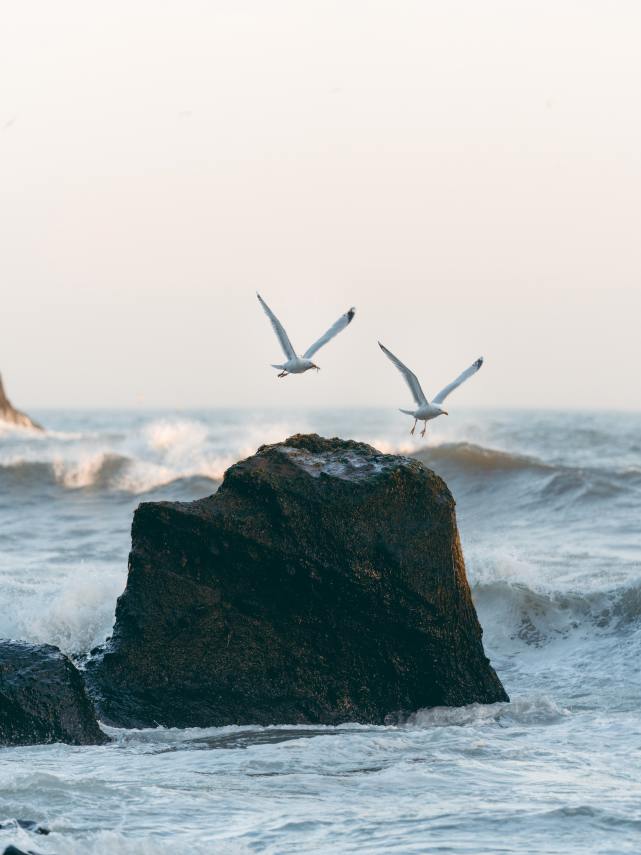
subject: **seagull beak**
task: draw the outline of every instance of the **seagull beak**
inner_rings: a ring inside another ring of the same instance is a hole
[[[443,414],[448,415],[449,415],[449,413],[445,411],[443,411]]]

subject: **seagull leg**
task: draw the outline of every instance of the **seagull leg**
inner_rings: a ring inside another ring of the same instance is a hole
[[[415,422],[410,432],[412,434],[410,435],[414,435],[416,426],[418,420],[416,419],[415,418]]]
[[[280,378],[287,376],[287,372],[283,370],[280,374],[277,375],[279,379]]]
[[[421,433],[421,437],[424,437],[427,429],[427,421],[424,422],[424,427]]]

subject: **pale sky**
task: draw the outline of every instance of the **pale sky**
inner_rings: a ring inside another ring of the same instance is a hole
[[[54,406],[410,405],[409,392],[375,343],[378,338],[418,373],[428,397],[481,354],[487,359],[481,372],[452,396],[451,405],[641,408],[641,4],[635,0],[436,0],[126,0],[12,0],[0,0],[0,367],[13,402],[24,407]],[[255,298],[259,288],[301,352],[351,304],[358,308],[354,323],[315,358],[323,370],[277,381],[268,363],[282,361],[277,342]]]

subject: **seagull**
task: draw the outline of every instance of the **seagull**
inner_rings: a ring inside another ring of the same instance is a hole
[[[285,330],[280,322],[257,291],[258,299],[269,319],[279,341],[286,358],[284,364],[272,364],[273,368],[281,369],[278,377],[284,377],[288,374],[300,374],[312,368],[321,369],[310,359],[316,352],[352,322],[356,311],[353,306],[345,313],[313,344],[306,350],[302,357],[297,356]]]
[[[399,410],[414,417],[415,421],[410,433],[414,434],[418,420],[424,421],[424,427],[420,435],[424,437],[427,429],[427,422],[443,414],[449,414],[440,406],[449,394],[480,369],[483,363],[483,356],[478,359],[454,380],[440,391],[429,403],[415,374],[408,368],[393,354],[379,342],[379,346],[386,355],[400,371],[409,387],[417,405],[417,410]]]

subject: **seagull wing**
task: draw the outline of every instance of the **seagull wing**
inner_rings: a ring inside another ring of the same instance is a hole
[[[429,404],[423,392],[419,382],[415,374],[409,369],[393,354],[379,342],[379,346],[386,355],[398,369],[400,371],[409,387],[416,404],[420,407]]]
[[[259,301],[270,321],[275,333],[278,338],[285,356],[290,360],[297,357],[286,332],[283,326],[262,298],[257,291],[257,296]]]
[[[356,309],[352,307],[337,320],[314,344],[309,347],[303,355],[303,358],[308,359],[312,357],[316,352],[350,324],[354,317]]]
[[[433,403],[440,404],[446,399],[448,395],[470,377],[474,375],[479,370],[483,363],[483,357],[478,359],[469,367],[464,371],[453,381],[439,392],[433,399]]]

